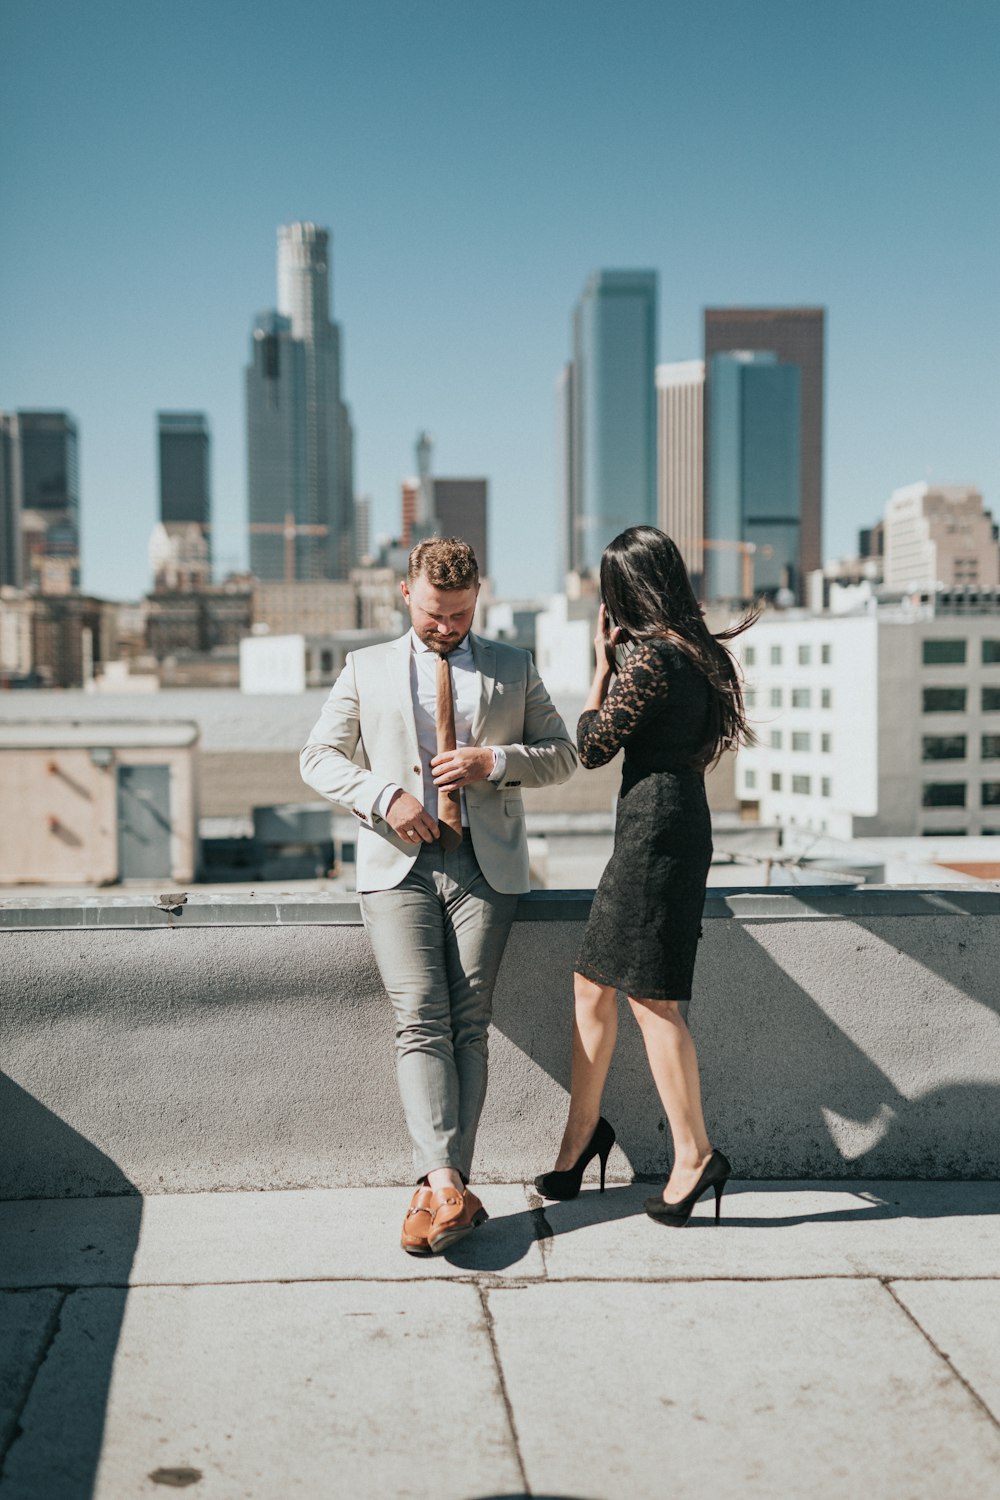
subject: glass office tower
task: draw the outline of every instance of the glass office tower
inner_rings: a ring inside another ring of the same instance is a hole
[[[0,447],[0,519],[4,536],[0,548],[0,582],[13,582],[42,593],[66,593],[78,590],[80,579],[78,434],[76,422],[63,411],[22,411],[2,417],[3,437]]]
[[[573,316],[573,361],[563,387],[572,400],[571,418],[563,426],[571,435],[573,453],[565,469],[568,564],[573,571],[596,570],[605,544],[631,524],[656,524],[656,429],[655,394],[657,279],[654,271],[599,271],[590,276]]]
[[[291,223],[278,230],[278,310],[259,315],[253,329],[251,363],[246,373],[249,514],[251,570],[261,579],[346,578],[354,559],[353,433],[348,409],[342,399],[340,329],[330,318],[329,232],[310,223]]]
[[[715,355],[708,364],[711,400],[708,416],[708,483],[706,501],[706,532],[709,539],[755,544],[753,583],[755,592],[775,593],[779,587],[798,588],[800,575],[800,373],[797,366],[779,363],[775,353],[766,351],[739,351]],[[744,594],[741,583],[742,557],[737,548],[706,551],[706,599],[739,599]]]
[[[198,412],[158,412],[157,430],[159,473],[160,522],[167,527],[179,524],[196,525],[204,538],[208,557],[211,551],[210,434],[206,415]]]

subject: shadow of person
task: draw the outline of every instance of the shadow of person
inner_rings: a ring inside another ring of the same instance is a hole
[[[14,1500],[89,1500],[93,1493],[105,1423],[109,1387],[140,1225],[143,1202],[134,1186],[109,1157],[7,1076],[0,1074],[0,1236],[5,1244],[0,1256],[0,1370],[0,1494]],[[120,1196],[112,1211],[101,1214],[99,1228],[86,1200],[94,1196]],[[62,1196],[50,1197],[53,1182],[59,1183]]]

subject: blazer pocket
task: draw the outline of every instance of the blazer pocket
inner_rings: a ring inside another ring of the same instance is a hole
[[[504,812],[509,817],[523,817],[524,811],[523,802],[520,796],[506,796],[504,800]]]

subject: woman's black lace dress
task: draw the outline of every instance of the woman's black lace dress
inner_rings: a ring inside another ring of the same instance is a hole
[[[617,811],[614,851],[597,888],[577,965],[578,971],[598,984],[611,985],[637,998],[688,1001],[690,994],[712,848],[711,827],[702,771],[690,764],[715,737],[716,701],[707,679],[676,646],[655,639],[639,645],[623,665],[601,709],[581,714],[577,734],[581,763],[589,769],[608,762],[624,746],[623,776]]]

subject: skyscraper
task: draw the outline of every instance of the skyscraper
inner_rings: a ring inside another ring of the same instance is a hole
[[[249,513],[251,570],[261,579],[346,578],[353,561],[353,434],[348,410],[341,393],[340,327],[330,319],[329,232],[311,223],[294,223],[278,228],[278,310],[259,315],[254,326],[250,367],[246,371]]]
[[[0,416],[0,581],[17,583],[41,593],[68,593],[80,588],[78,438],[76,423],[63,411],[23,411]]]
[[[573,359],[563,387],[572,405],[563,424],[562,440],[572,445],[570,459],[564,466],[567,561],[573,571],[597,569],[604,545],[627,525],[654,523],[656,512],[656,458],[654,373],[656,358],[657,276],[653,271],[599,271],[590,276],[573,314]]]
[[[161,412],[157,414],[160,520],[157,536],[162,550],[164,538],[170,545],[184,533],[184,550],[190,552],[192,542],[199,556],[200,570],[205,582],[210,582],[211,534],[210,439],[207,417],[201,412]],[[200,536],[202,546],[196,545]]]
[[[773,352],[739,351],[714,355],[707,367],[712,397],[708,415],[706,518],[706,536],[714,540],[755,545],[753,584],[755,592],[776,592],[779,587],[798,588],[800,571],[800,373],[797,366],[779,363]],[[704,595],[710,599],[735,599],[743,596],[740,553],[735,549],[708,551]]]
[[[801,372],[800,395],[800,499],[799,504],[801,577],[822,565],[823,448],[824,436],[824,340],[825,310],[820,307],[790,307],[786,308],[707,308],[704,313],[704,355],[707,373],[706,404],[706,435],[711,420],[712,388],[711,360],[715,354],[739,350],[772,352],[779,362],[798,366]],[[706,487],[711,485],[711,467],[706,438]]]
[[[704,568],[704,549],[701,542],[705,532],[703,456],[704,440],[703,418],[705,373],[704,363],[700,360],[656,366],[657,416],[657,525],[677,542],[696,587],[700,584]]]
[[[434,478],[433,480],[433,504],[438,534],[445,537],[455,537],[469,544],[475,553],[481,578],[489,577],[487,529],[488,480],[484,478]]]

